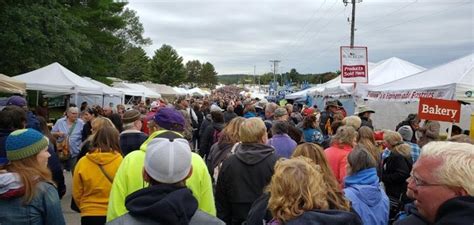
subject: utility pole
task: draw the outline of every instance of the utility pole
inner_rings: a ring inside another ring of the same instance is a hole
[[[273,82],[274,82],[278,81],[276,79],[276,75],[278,64],[278,63],[282,61],[278,60],[270,60],[271,63],[273,63]]]
[[[356,3],[359,3],[363,1],[361,0],[343,0],[343,2],[345,5],[346,7],[349,2],[350,1],[352,5],[352,16],[350,20],[349,21],[349,17],[348,20],[351,24],[351,30],[350,45],[351,49],[354,45],[354,41],[355,21],[355,17]]]
[[[356,4],[356,0],[352,0],[352,11],[351,28],[351,36],[350,47],[353,48],[354,44],[354,37],[355,21],[355,12]]]

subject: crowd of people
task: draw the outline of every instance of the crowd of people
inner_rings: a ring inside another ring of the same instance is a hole
[[[338,100],[327,100],[324,109],[298,104],[279,105],[275,103],[238,95],[235,90],[224,89],[206,97],[181,96],[172,102],[162,99],[148,103],[142,102],[128,109],[122,105],[115,107],[88,106],[86,102],[79,107],[70,105],[52,127],[48,127],[46,118],[29,110],[25,99],[20,96],[11,96],[0,113],[0,225],[65,225],[60,202],[67,188],[72,190],[71,208],[81,214],[81,225],[203,224],[252,225],[332,224],[397,225],[474,225],[474,146],[472,140],[458,127],[453,127],[453,138],[441,140],[439,123],[435,121],[421,121],[416,114],[410,114],[392,130],[377,130],[371,119],[375,111],[366,106],[359,106],[356,115],[348,115]],[[64,173],[72,173],[72,183],[66,187]]]

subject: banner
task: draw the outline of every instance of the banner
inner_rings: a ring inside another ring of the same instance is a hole
[[[440,99],[430,98],[420,98],[418,110],[418,114],[420,119],[439,121],[451,122],[458,123],[460,120],[461,108],[461,104],[457,101]]]
[[[367,47],[354,47],[352,48],[348,46],[340,46],[340,54],[341,76],[341,83],[368,83],[368,66]]]
[[[443,89],[437,89],[415,90],[411,90],[389,91],[367,91],[367,99],[379,100],[394,101],[408,101],[417,100],[421,98],[431,98],[448,99],[452,99],[454,92],[453,88],[447,88]]]

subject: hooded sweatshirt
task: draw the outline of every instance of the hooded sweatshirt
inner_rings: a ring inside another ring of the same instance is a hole
[[[170,132],[165,130],[160,130],[151,134],[147,140],[143,143],[138,151],[133,151],[126,156],[120,166],[116,174],[110,195],[110,199],[107,214],[107,221],[110,221],[126,213],[125,200],[128,195],[147,186],[143,179],[142,174],[146,150],[149,142],[150,142],[157,136],[165,132]],[[193,172],[190,178],[186,180],[186,186],[191,189],[194,196],[198,202],[198,208],[207,213],[212,215],[216,214],[211,178],[204,161],[198,154],[192,152],[192,162]]]
[[[344,192],[346,197],[352,202],[352,206],[357,214],[361,217],[364,225],[383,225],[388,224],[389,210],[389,200],[386,194],[381,188],[379,184],[379,179],[375,168],[370,168],[358,172],[345,178],[345,185]]]
[[[253,202],[263,193],[264,187],[268,185],[273,174],[275,162],[279,159],[274,153],[275,149],[270,146],[256,143],[242,143],[236,147],[235,154],[231,156],[223,162],[218,179],[216,187],[216,204],[218,212],[218,217],[228,224],[240,224],[245,220]]]
[[[91,153],[87,153],[86,156],[80,159],[75,168],[73,178],[73,190],[72,194],[75,201],[81,212],[81,216],[105,216],[107,213],[107,209],[109,198],[109,194],[112,186],[112,182],[108,180],[107,176],[104,174],[105,172],[111,179],[113,179],[119,166],[122,161],[122,157],[120,153],[112,152],[93,152]],[[104,171],[104,173],[100,168],[101,165]]]
[[[438,209],[435,220],[435,225],[455,225],[474,224],[474,196],[462,196],[456,197],[448,200],[441,205]]]

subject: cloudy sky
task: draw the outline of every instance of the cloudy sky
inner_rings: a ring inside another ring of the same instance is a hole
[[[281,60],[278,70],[284,73],[295,67],[299,73],[312,73],[338,70],[339,64],[339,46],[350,44],[350,25],[348,21],[351,11],[350,4],[346,7],[341,0],[147,0],[130,0],[128,7],[136,11],[145,29],[145,35],[153,40],[153,45],[145,47],[149,56],[163,44],[168,44],[175,48],[185,61],[196,59],[202,62],[209,61],[216,67],[216,71],[220,74],[242,73],[253,74],[255,65],[257,75],[273,70],[269,60]],[[355,46],[368,46],[369,61],[376,62],[394,56],[425,67],[429,68],[474,52],[474,0],[364,0],[356,5],[356,21]]]

